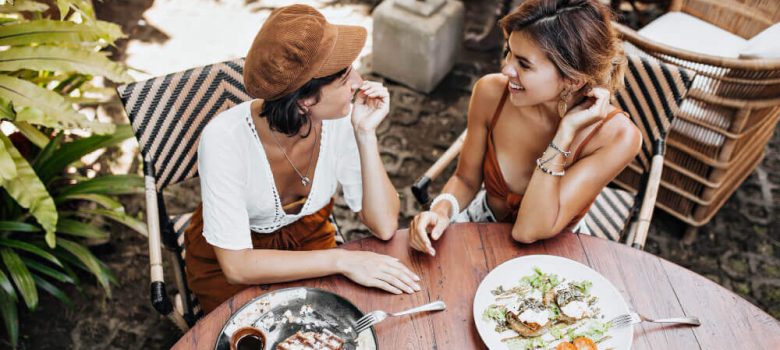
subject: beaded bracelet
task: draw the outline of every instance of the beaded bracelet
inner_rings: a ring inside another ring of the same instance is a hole
[[[550,175],[553,176],[560,177],[564,176],[565,172],[564,170],[557,172],[552,170],[545,167],[543,162],[541,158],[538,158],[536,162],[537,163],[537,167],[545,173]]]

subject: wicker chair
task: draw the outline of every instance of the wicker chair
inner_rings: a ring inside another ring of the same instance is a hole
[[[133,127],[143,157],[146,182],[146,213],[149,230],[149,252],[151,271],[151,302],[156,310],[173,321],[182,331],[186,331],[202,314],[195,297],[189,292],[184,274],[184,232],[190,217],[190,213],[173,216],[168,216],[162,194],[166,187],[197,176],[197,146],[200,134],[207,123],[218,113],[244,101],[251,99],[243,87],[243,59],[197,68],[144,81],[119,86],[117,90]],[[171,302],[163,277],[162,243],[170,254],[177,293]]]
[[[736,189],[761,161],[764,150],[780,117],[780,59],[749,59],[727,58],[701,54],[673,47],[647,39],[628,27],[616,24],[627,45],[627,51],[647,56],[692,70],[697,74],[692,87],[670,131],[664,173],[658,195],[658,207],[689,225],[687,241],[695,237],[696,228],[706,224]],[[780,7],[775,0],[679,0],[672,3],[670,11],[679,11],[699,18],[746,39],[751,37],[780,20]],[[622,187],[636,190],[640,184],[629,174],[620,178]],[[634,174],[642,170],[632,166]]]
[[[627,191],[612,187],[605,188],[598,196],[585,218],[587,226],[594,235],[611,240],[622,241],[639,249],[643,248],[649,227],[661,175],[667,131],[692,83],[695,73],[672,65],[659,62],[651,58],[629,55],[625,86],[616,92],[615,101],[632,119],[641,131],[643,138],[643,148],[630,166],[638,169],[635,180],[643,185]],[[419,204],[428,204],[428,185],[456,158],[462,147],[465,136],[465,131],[411,188]]]

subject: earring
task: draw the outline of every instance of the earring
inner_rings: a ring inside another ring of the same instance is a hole
[[[569,88],[567,87],[562,90],[560,94],[560,98],[558,104],[558,111],[559,117],[563,118],[568,108],[567,101],[568,97],[571,92]]]

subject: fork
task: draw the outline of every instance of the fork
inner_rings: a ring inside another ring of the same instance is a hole
[[[616,317],[609,321],[611,328],[620,328],[635,324],[642,322],[684,324],[698,326],[701,324],[700,320],[696,317],[680,317],[660,319],[651,319],[635,313],[628,314],[623,314]]]
[[[395,317],[427,311],[437,311],[444,310],[447,305],[441,300],[399,312],[395,313],[390,313],[380,310],[373,311],[365,315],[356,321],[354,329],[355,334],[358,334],[372,326],[384,320],[389,316]]]

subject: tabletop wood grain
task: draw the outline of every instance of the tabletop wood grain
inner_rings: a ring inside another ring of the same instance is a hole
[[[202,319],[174,345],[174,349],[213,349],[218,335],[231,314],[253,298],[273,290],[295,286],[317,287],[337,293],[350,300],[364,312],[377,309],[396,311],[443,299],[447,305],[447,311],[386,320],[375,327],[381,350],[414,349],[485,349],[474,324],[472,313],[473,297],[480,282],[495,266],[518,256],[544,254],[566,257],[591,267],[613,283],[632,309],[650,318],[690,315],[699,317],[703,324],[699,327],[677,326],[643,323],[635,326],[632,349],[780,349],[780,322],[732,292],[693,272],[650,254],[610,241],[585,235],[562,233],[551,239],[528,245],[513,242],[510,237],[510,226],[502,224],[454,224],[436,244],[437,257],[430,257],[410,250],[407,241],[408,231],[400,230],[392,240],[385,242],[370,237],[343,245],[341,249],[373,251],[397,257],[420,276],[423,290],[412,295],[394,295],[355,284],[342,276],[332,276],[289,283],[251,287],[234,296]]]

